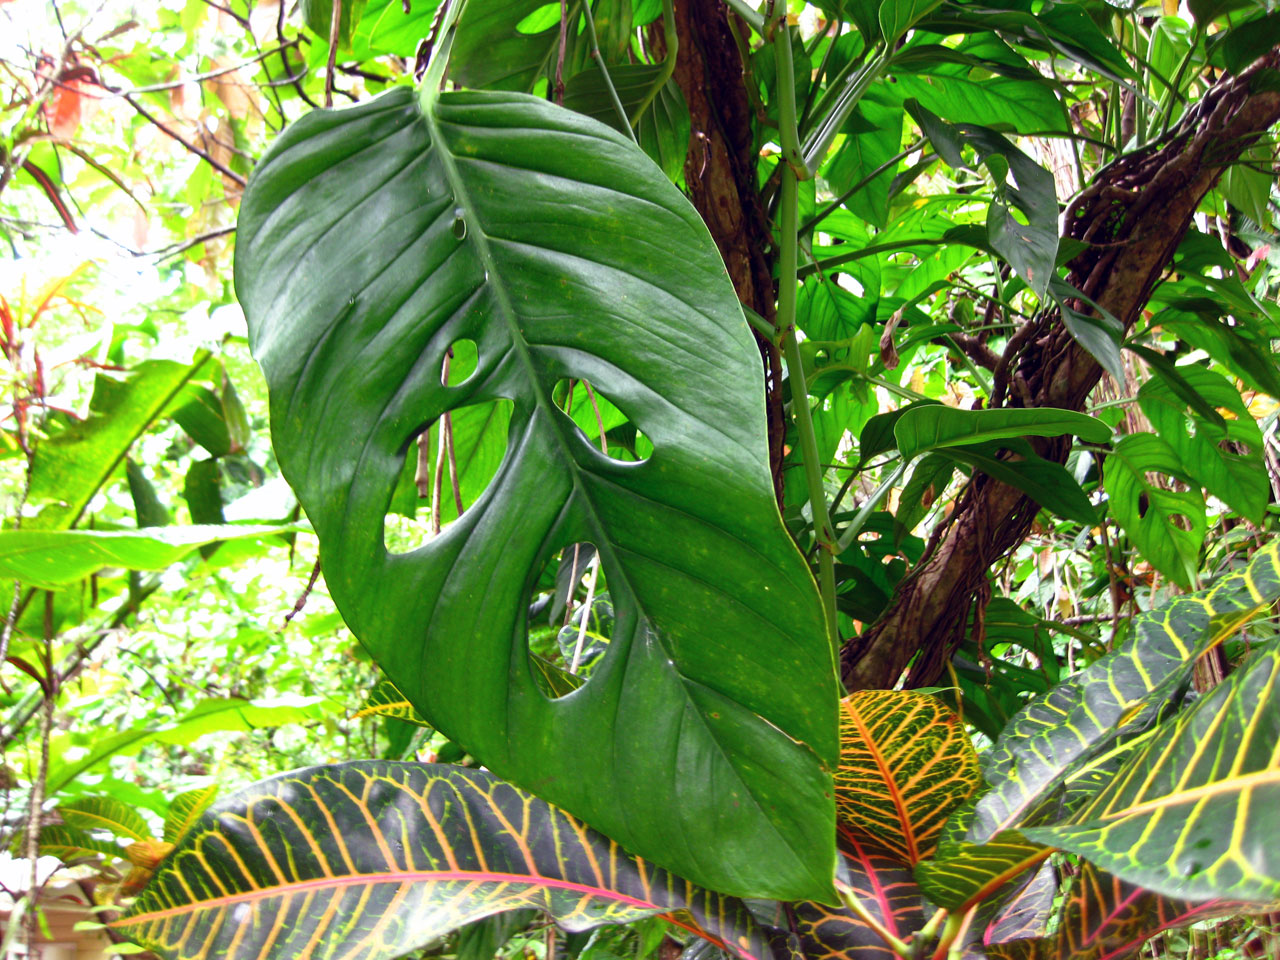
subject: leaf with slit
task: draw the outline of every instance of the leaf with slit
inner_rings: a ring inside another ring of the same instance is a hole
[[[57,809],[58,815],[66,826],[86,831],[106,831],[117,837],[138,841],[150,838],[151,830],[145,819],[133,808],[111,797],[99,796],[89,796],[60,804]]]
[[[96,377],[89,418],[72,424],[42,441],[32,464],[29,503],[42,506],[37,515],[24,519],[24,530],[52,530],[73,527],[97,492],[115,473],[135,440],[162,414],[192,377],[204,366],[209,354],[202,351],[190,365],[164,360],[145,361],[122,377],[102,372]]]
[[[977,756],[964,728],[955,714],[936,698],[914,691],[858,691],[841,701],[841,761],[834,778],[839,829],[865,837],[903,864],[914,865],[932,853],[939,833],[950,813],[976,790],[981,781]]]
[[[1100,443],[1111,438],[1111,429],[1101,420],[1080,412],[1053,408],[1013,408],[989,410],[964,410],[937,404],[920,404],[914,406],[897,419],[893,427],[897,448],[905,459],[927,452],[1011,438],[1030,436],[1049,437],[1072,433],[1087,442]]]
[[[114,567],[132,570],[162,570],[179,561],[198,548],[217,542],[239,539],[261,540],[308,530],[306,525],[254,525],[218,524],[185,526],[149,527],[138,530],[0,530],[0,576],[18,577],[29,586],[54,589],[76,582],[102,569]]]
[[[428,83],[419,97],[404,87],[344,110],[309,114],[285,132],[260,163],[245,194],[237,235],[236,286],[270,390],[273,440],[279,463],[318,532],[327,583],[344,619],[425,719],[500,775],[529,786],[636,852],[721,891],[789,899],[832,898],[834,815],[829,771],[837,759],[835,674],[813,579],[778,515],[768,465],[759,356],[716,248],[696,212],[633,143],[587,117],[517,93],[437,92]],[[446,410],[503,397],[513,401],[507,455],[484,495],[438,537],[408,553],[389,555],[383,544],[384,515],[413,437]],[[528,668],[526,616],[535,578],[564,546],[588,540],[598,548],[618,622],[607,654],[582,690],[550,701]],[[651,440],[654,452],[639,464],[607,458],[551,400],[557,382],[585,378]],[[440,384],[442,356],[460,338],[478,344],[478,367],[461,386]]]
[[[909,868],[855,839],[844,838],[838,869],[837,879],[856,896],[861,906],[886,930],[901,940],[908,940],[923,927],[925,921],[922,898]],[[896,956],[874,929],[846,907],[830,907],[812,901],[793,904],[804,960],[892,960]]]
[[[1189,708],[1163,724],[1128,756],[1115,777],[1087,804],[1074,811],[1064,823],[1026,829],[1027,836],[1076,853],[1119,878],[1165,896],[1194,899],[1227,898],[1259,904],[1264,910],[1280,901],[1280,850],[1273,841],[1280,828],[1280,703],[1275,686],[1280,675],[1280,651],[1272,644]]]
[[[381,678],[369,694],[360,710],[351,715],[353,720],[368,716],[390,717],[420,726],[430,726],[391,681]]]
[[[1207,418],[1198,411],[1188,412],[1188,405],[1166,377],[1155,377],[1143,383],[1138,392],[1138,403],[1157,433],[1175,452],[1184,471],[1208,492],[1256,523],[1261,522],[1271,492],[1264,461],[1262,434],[1236,388],[1220,374],[1195,365],[1184,365],[1176,368],[1185,385],[1208,406],[1215,418]],[[1216,411],[1220,409],[1231,413],[1229,421]],[[1243,446],[1249,453],[1236,453]]]
[[[1040,843],[1032,842],[1017,831],[1002,831],[986,843],[945,843],[940,845],[934,857],[917,865],[914,874],[922,892],[930,901],[955,913],[962,913],[1010,888],[1029,870],[1038,866],[1052,853],[1052,849]]]
[[[173,798],[166,816],[163,827],[163,841],[170,844],[176,844],[194,825],[216,798],[220,786],[214,781],[205,786],[182,792]]]
[[[1073,766],[1106,749],[1116,738],[1118,729],[1146,700],[1161,701],[1186,678],[1197,658],[1280,598],[1280,542],[1274,541],[1254,555],[1247,567],[1224,576],[1209,589],[1181,596],[1158,609],[1134,616],[1128,637],[1120,647],[1025,706],[1009,723],[993,747],[982,755],[983,774],[992,789],[979,800],[970,840],[982,840],[1018,822],[1058,785]]]
[[[663,64],[623,64],[609,66],[610,79],[627,116],[633,122],[641,148],[663,171],[669,180],[676,181],[683,169],[692,123],[683,95],[673,80],[666,81],[637,118],[636,113],[666,69]],[[625,133],[610,93],[599,70],[592,65],[568,79],[565,85],[564,106],[593,118]]]
[[[1199,556],[1206,539],[1207,521],[1204,497],[1170,444],[1156,434],[1132,434],[1121,438],[1103,462],[1103,477],[1111,514],[1125,531],[1145,559],[1160,572],[1184,587],[1191,587],[1199,567]],[[1192,486],[1190,490],[1172,489],[1172,480],[1181,480]],[[1153,479],[1149,474],[1157,474],[1160,480]]]
[[[418,949],[471,920],[520,907],[544,910],[569,932],[661,914],[751,960],[767,960],[767,947],[745,904],[693,885],[624,852],[617,844],[542,800],[483,771],[433,764],[357,761],[302,770],[251,785],[211,807],[160,866],[153,879],[123,917],[110,925],[115,931],[168,959],[202,954],[229,960],[288,958],[302,953],[356,952],[367,960],[388,960]]]

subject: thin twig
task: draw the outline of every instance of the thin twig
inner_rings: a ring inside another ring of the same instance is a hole
[[[560,0],[560,10],[559,41],[554,79],[554,87],[555,103],[563,107],[564,93],[565,87],[563,77],[563,70],[567,37],[567,25],[568,19],[567,0]]]
[[[300,98],[312,108],[319,108],[318,104],[308,96],[301,82],[302,74],[292,75],[286,52],[286,41],[283,33],[285,12],[287,4],[280,1],[277,5],[278,9],[276,27],[277,37],[280,44],[279,52],[284,71],[285,77],[292,77],[293,85]],[[295,37],[294,44],[298,42]]]
[[[461,496],[450,413],[446,412],[441,418],[442,428],[450,478],[456,510],[458,518],[462,516],[465,510]]]
[[[335,69],[340,32],[342,8],[342,0],[332,0],[331,20],[329,38],[329,46],[324,95],[324,104],[326,108],[331,108],[333,104],[333,96]]]
[[[242,187],[246,186],[246,179],[219,162],[204,150],[189,142],[176,132],[167,126],[129,96],[125,95],[123,99],[137,112],[159,129],[176,141],[191,153],[208,163],[219,172]]]
[[[584,379],[583,383],[585,387],[589,401],[595,415],[597,423],[599,440],[602,452],[607,456],[609,452],[607,439],[605,433],[602,417],[594,392],[589,382]]]
[[[321,563],[318,558],[313,567],[306,585],[303,591],[288,614],[285,616],[283,626],[287,626],[303,609],[318,579],[321,569]]]

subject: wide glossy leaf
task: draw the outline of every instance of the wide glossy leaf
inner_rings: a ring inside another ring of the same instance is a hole
[[[617,844],[543,801],[483,771],[443,765],[358,761],[297,771],[256,784],[212,806],[167,859],[115,930],[169,960],[200,956],[237,960],[326,956],[335,951],[364,960],[388,960],[419,948],[468,921],[512,909],[532,907],[548,912],[570,932],[664,913],[749,960],[766,960],[768,949],[744,904],[700,888],[625,853]]]
[[[859,904],[887,931],[901,940],[907,940],[924,925],[923,899],[908,867],[854,839],[845,839],[837,877],[858,899]],[[796,924],[805,960],[877,960],[892,960],[896,954],[869,925],[845,907],[834,908],[811,902],[794,904]]]
[[[1087,442],[1100,443],[1110,439],[1111,430],[1106,424],[1094,417],[1074,411],[1051,408],[1015,408],[988,410],[964,410],[939,404],[924,404],[913,407],[898,418],[893,427],[898,449],[906,459],[929,451],[1016,437],[1074,434]]]
[[[970,146],[991,175],[995,194],[990,205],[987,218],[988,239],[993,249],[1006,260],[1039,298],[1043,299],[1055,269],[1058,246],[1058,206],[1053,175],[999,133],[987,127],[968,124],[950,125],[912,99],[905,105],[942,158],[953,168],[964,168],[961,146]],[[1021,213],[1025,223],[1012,215],[1014,207]]]
[[[1179,597],[1157,610],[1143,612],[1133,619],[1129,636],[1122,646],[1027,705],[1011,720],[991,750],[982,755],[983,774],[993,788],[979,800],[971,840],[982,840],[1020,822],[1061,780],[1073,763],[1106,746],[1114,739],[1117,727],[1148,698],[1157,699],[1188,674],[1199,655],[1231,634],[1280,597],[1280,543],[1274,541],[1254,556],[1246,569],[1224,576],[1209,590]]]
[[[1151,434],[1132,434],[1122,438],[1103,462],[1103,475],[1111,512],[1142,555],[1160,572],[1184,587],[1189,587],[1199,566],[1199,555],[1205,541],[1207,523],[1204,499],[1198,488],[1187,490],[1170,489],[1172,479],[1191,480],[1174,451],[1161,437]],[[1159,474],[1169,478],[1163,486],[1155,484],[1147,474]]]
[[[837,756],[835,673],[812,577],[780,522],[769,476],[759,358],[718,254],[696,212],[634,144],[593,120],[530,97],[493,93],[423,95],[402,88],[347,110],[312,113],[289,129],[263,159],[244,197],[237,240],[236,287],[269,385],[276,456],[320,536],[327,585],[348,624],[422,716],[500,775],[532,788],[636,852],[718,890],[788,899],[832,898],[834,812],[829,771]],[[513,402],[507,456],[484,495],[440,536],[409,553],[389,555],[383,543],[384,514],[414,437],[442,412],[503,397]],[[562,548],[580,541],[598,548],[617,620],[608,653],[581,691],[550,701],[529,669],[526,616],[533,583]],[[607,458],[553,402],[554,387],[564,378],[587,379],[653,443],[653,453],[639,464]],[[439,369],[448,346],[463,338],[478,344],[478,367],[465,384],[443,387]]]
[[[180,560],[198,547],[216,542],[237,539],[261,539],[308,529],[298,525],[224,525],[149,527],[138,531],[66,530],[0,530],[0,576],[17,577],[30,586],[54,588],[75,582],[107,566],[135,570],[161,570]]]
[[[1231,898],[1265,905],[1280,902],[1280,849],[1273,840],[1280,831],[1280,701],[1275,685],[1280,675],[1280,651],[1271,646],[1182,713],[1166,723],[1132,753],[1109,784],[1061,825],[1027,828],[1027,836],[1077,853],[1122,879],[1166,896],[1190,899]]]
[[[534,31],[525,20],[537,10],[550,6],[545,0],[469,0],[459,25],[449,64],[450,78],[470,88],[530,92],[539,75],[554,65],[552,58],[559,43],[559,17],[549,18],[543,27]],[[571,40],[578,35],[574,28],[568,31]],[[571,3],[576,19],[580,6]]]
[[[914,865],[934,851],[938,835],[951,812],[977,789],[981,780],[977,755],[965,730],[956,715],[935,697],[913,691],[858,691],[841,701],[841,761],[835,776],[837,819],[841,829],[862,835],[903,864]]]

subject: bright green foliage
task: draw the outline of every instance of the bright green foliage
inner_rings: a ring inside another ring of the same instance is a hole
[[[942,843],[933,859],[919,865],[914,873],[923,893],[934,903],[961,914],[982,901],[992,898],[1032,868],[1044,861],[1051,851],[1042,844],[1030,842],[1017,831],[1003,831],[984,844],[962,843]]]
[[[353,950],[369,960],[398,957],[468,921],[521,906],[549,912],[563,928],[574,931],[663,912],[748,960],[766,960],[768,949],[744,904],[697,887],[626,854],[617,844],[543,801],[484,772],[448,766],[361,761],[333,767],[317,767],[262,782],[211,808],[184,838],[116,929],[169,960],[204,955],[234,960]]]
[[[194,525],[180,527],[156,527],[145,531],[30,530],[0,531],[0,576],[17,577],[33,587],[54,588],[80,580],[105,568],[123,568],[129,570],[163,570],[201,546],[228,540],[246,538],[257,540],[306,529],[300,526],[232,525]]]
[[[834,754],[835,679],[810,576],[777,518],[765,461],[759,370],[739,308],[701,223],[685,201],[628,140],[585,118],[527,97],[465,93],[419,98],[402,89],[350,110],[305,118],[278,141],[257,172],[241,213],[236,284],[271,391],[276,455],[320,536],[327,583],[348,623],[424,718],[501,775],[531,786],[634,850],[725,892],[830,898],[830,773]],[[390,555],[383,545],[383,518],[410,443],[422,427],[450,409],[502,398],[514,401],[507,457],[487,492],[444,536],[409,553]],[[561,546],[588,540],[599,548],[617,618],[609,656],[582,693],[553,703],[541,692],[522,649],[530,580]],[[645,433],[655,450],[642,464],[620,462],[599,453],[550,400],[558,379],[587,378]],[[454,340],[478,344],[479,366],[463,386],[441,385],[440,362]],[[653,783],[671,783],[677,793],[667,810],[652,804]],[[338,183],[369,183],[359,192],[333,190]],[[373,367],[364,359],[383,344]]]
[[[370,715],[374,716],[391,717],[420,726],[430,726],[404,696],[390,681],[382,679],[369,694],[363,706],[355,715],[360,716]]]

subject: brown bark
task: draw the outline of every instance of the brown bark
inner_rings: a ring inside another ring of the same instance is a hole
[[[1066,208],[1065,235],[1094,244],[1069,264],[1069,282],[1131,329],[1187,230],[1197,206],[1228,166],[1280,119],[1280,91],[1253,88],[1260,71],[1280,67],[1279,51],[1269,54],[1238,77],[1224,77],[1212,87],[1162,143],[1120,158],[1102,171]],[[892,687],[916,654],[907,681],[910,686],[935,683],[965,632],[971,606],[987,585],[987,571],[1025,538],[1039,507],[1015,489],[977,475],[924,558],[899,585],[886,612],[863,635],[846,642],[842,652],[842,672],[849,689]],[[1008,405],[1081,409],[1103,372],[1096,360],[1074,341],[1055,313],[1047,313],[1015,333],[1001,361],[993,404],[1008,398]],[[1061,438],[1035,443],[1039,454],[1062,463],[1070,444]],[[1084,313],[1090,308],[1079,302],[1073,306]]]
[[[772,246],[768,221],[760,201],[756,173],[758,159],[745,84],[742,59],[728,21],[728,11],[721,0],[675,0],[674,9],[679,46],[674,77],[688,103],[693,129],[685,168],[686,190],[717,244],[740,301],[772,323],[775,316],[775,296],[771,257],[766,253]],[[782,490],[781,469],[785,428],[781,390],[782,371],[778,347],[756,332],[766,375],[766,406],[770,455],[776,494],[781,505]],[[661,46],[661,24],[656,24],[655,46]],[[738,35],[748,35],[745,26]]]

